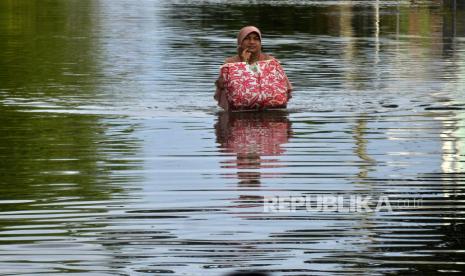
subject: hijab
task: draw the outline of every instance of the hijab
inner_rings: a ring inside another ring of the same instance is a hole
[[[260,31],[257,27],[251,26],[245,26],[247,27],[243,27],[239,32],[237,38],[237,44],[239,48],[242,43],[242,42],[247,36],[248,35],[253,32],[257,33],[260,39],[260,41],[262,40],[262,36]]]
[[[237,36],[237,51],[239,56],[241,55],[243,48],[242,50],[241,45],[243,41],[249,34],[254,32],[257,33],[260,39],[261,42],[262,40],[262,36],[260,31],[257,27],[253,26],[245,26],[247,27],[243,27],[239,32]],[[261,51],[259,51],[258,56],[259,58],[261,55]]]

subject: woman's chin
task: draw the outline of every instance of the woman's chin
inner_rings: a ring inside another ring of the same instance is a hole
[[[261,52],[258,50],[250,50],[252,51],[248,51],[250,52],[252,56],[256,56]]]

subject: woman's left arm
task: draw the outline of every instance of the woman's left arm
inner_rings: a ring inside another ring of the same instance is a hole
[[[292,97],[293,86],[292,85],[286,73],[285,72],[284,68],[282,68],[282,73],[283,71],[286,80],[287,92],[288,99],[291,99]],[[279,64],[281,64],[280,61],[274,58]]]

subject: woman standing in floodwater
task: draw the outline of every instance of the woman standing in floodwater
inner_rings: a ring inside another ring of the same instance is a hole
[[[216,92],[214,98],[218,101],[218,105],[227,111],[232,110],[260,110],[274,108],[285,108],[289,99],[291,98],[292,86],[278,60],[269,55],[262,53],[261,45],[262,37],[260,30],[253,26],[246,26],[239,31],[237,38],[237,55],[227,58],[220,70],[220,75],[216,82]]]

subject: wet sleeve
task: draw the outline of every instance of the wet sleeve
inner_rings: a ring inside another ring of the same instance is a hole
[[[288,97],[289,99],[293,97],[292,96],[293,87],[286,73],[285,72],[284,68],[281,66],[281,67],[285,77],[286,81],[287,91]],[[274,59],[281,65],[280,61],[273,57],[272,58]]]
[[[219,75],[216,81],[215,82],[216,90],[214,95],[214,99],[218,102],[218,105],[222,108],[227,111],[229,108],[229,104],[227,100],[225,87],[224,86],[224,80],[220,71]],[[225,63],[223,64],[226,64],[226,60]]]
[[[292,96],[293,87],[286,74],[286,78],[287,90],[288,98],[291,98]]]

